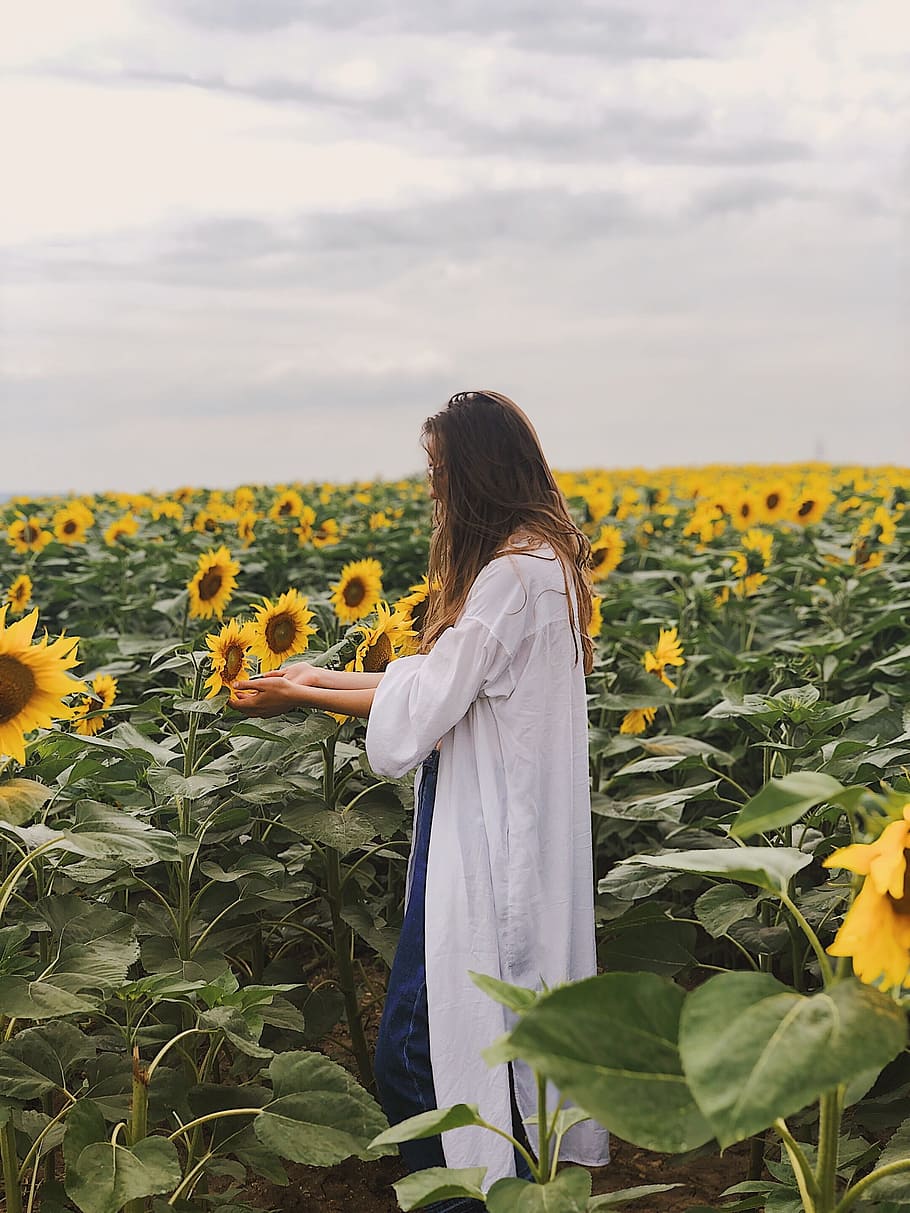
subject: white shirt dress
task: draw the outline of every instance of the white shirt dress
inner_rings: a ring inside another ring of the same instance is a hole
[[[511,1111],[507,1066],[488,1067],[480,1052],[515,1025],[515,1015],[480,991],[468,976],[469,969],[536,990],[592,976],[596,971],[586,695],[581,640],[570,627],[562,565],[550,546],[495,557],[477,576],[457,623],[443,633],[429,653],[400,658],[389,665],[375,694],[367,725],[366,752],[375,773],[395,779],[414,769],[441,740],[436,794],[427,862],[425,914],[426,983],[431,1063],[438,1107],[473,1102],[487,1121],[509,1130]],[[499,1178],[516,1174],[510,1143],[483,1129],[467,1126],[441,1135],[448,1167],[487,1166],[484,1190]],[[571,1129],[564,1139],[560,1158],[594,1167],[609,1161],[608,1132],[589,1120]],[[537,1090],[531,1070],[521,1061],[513,1063],[517,1106],[524,1120],[537,1114]],[[536,1134],[528,1127],[530,1143],[536,1148]]]

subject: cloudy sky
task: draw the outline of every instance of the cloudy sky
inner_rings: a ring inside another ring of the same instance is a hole
[[[819,458],[910,465],[910,229],[910,5],[900,0],[179,0],[4,0],[0,49],[0,491],[58,491],[399,475],[420,468],[419,424],[457,389],[491,387],[513,396],[535,421],[551,462],[563,468]]]

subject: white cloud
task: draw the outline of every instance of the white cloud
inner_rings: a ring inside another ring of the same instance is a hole
[[[910,379],[904,336],[908,300],[896,269],[910,162],[910,11],[902,0],[731,3],[661,1],[563,5],[471,1],[435,8],[411,0],[344,6],[285,1],[172,3],[38,0],[19,9],[0,51],[0,108],[18,119],[2,132],[0,398],[5,436],[26,438],[38,408],[67,436],[36,465],[9,468],[18,489],[53,487],[46,478],[81,488],[256,478],[335,475],[397,474],[414,465],[418,424],[455,389],[486,384],[514,394],[534,418],[555,462],[650,463],[742,457],[829,457],[910,460],[903,415]],[[255,433],[287,433],[288,449],[249,439],[236,437],[251,416]]]

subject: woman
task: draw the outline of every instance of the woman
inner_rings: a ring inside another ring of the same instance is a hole
[[[241,711],[266,716],[302,705],[368,718],[365,748],[374,772],[395,779],[420,764],[415,786],[417,809],[403,929],[390,980],[377,1049],[377,1082],[381,1101],[392,1124],[431,1107],[475,1102],[485,1120],[504,1128],[537,1115],[534,1077],[524,1063],[488,1068],[480,1052],[515,1024],[513,1014],[481,992],[468,976],[471,970],[539,990],[596,972],[585,672],[591,670],[589,544],[570,517],[528,418],[508,397],[486,391],[459,393],[422,427],[435,508],[428,574],[432,592],[417,655],[394,660],[383,674],[338,673],[298,664],[270,679],[237,683]],[[507,1140],[470,1126],[401,1147],[409,1168],[487,1166],[484,1187],[516,1171],[516,1159]],[[609,1161],[606,1132],[588,1121],[568,1131],[561,1156],[591,1166]],[[473,1203],[460,1200],[439,1203],[438,1210],[468,1210]]]

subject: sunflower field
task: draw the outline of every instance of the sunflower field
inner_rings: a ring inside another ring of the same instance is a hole
[[[251,720],[229,706],[232,682],[298,660],[374,673],[415,650],[426,605],[430,502],[421,480],[10,500],[0,505],[0,1149],[8,1213],[245,1212],[252,1179],[287,1184],[287,1163],[324,1167],[396,1154],[396,1142],[482,1121],[476,1107],[461,1104],[389,1129],[372,1093],[370,1027],[401,922],[413,782],[379,780],[365,759],[363,722],[316,712]],[[487,1053],[490,1065],[521,1057],[571,1101],[549,1114],[542,1099],[532,1181],[500,1180],[483,1194],[481,1171],[424,1171],[394,1184],[402,1210],[456,1195],[482,1200],[493,1213],[576,1213],[631,1204],[655,1213],[670,1183],[613,1191],[609,1175],[559,1163],[560,1140],[573,1122],[590,1115],[624,1142],[684,1157],[749,1142],[742,1170],[714,1208],[778,1213],[899,1213],[910,1208],[910,555],[910,470],[812,464],[563,473],[558,481],[593,548],[597,661],[588,681],[599,976],[541,993],[475,978],[511,1010],[512,1031]]]

